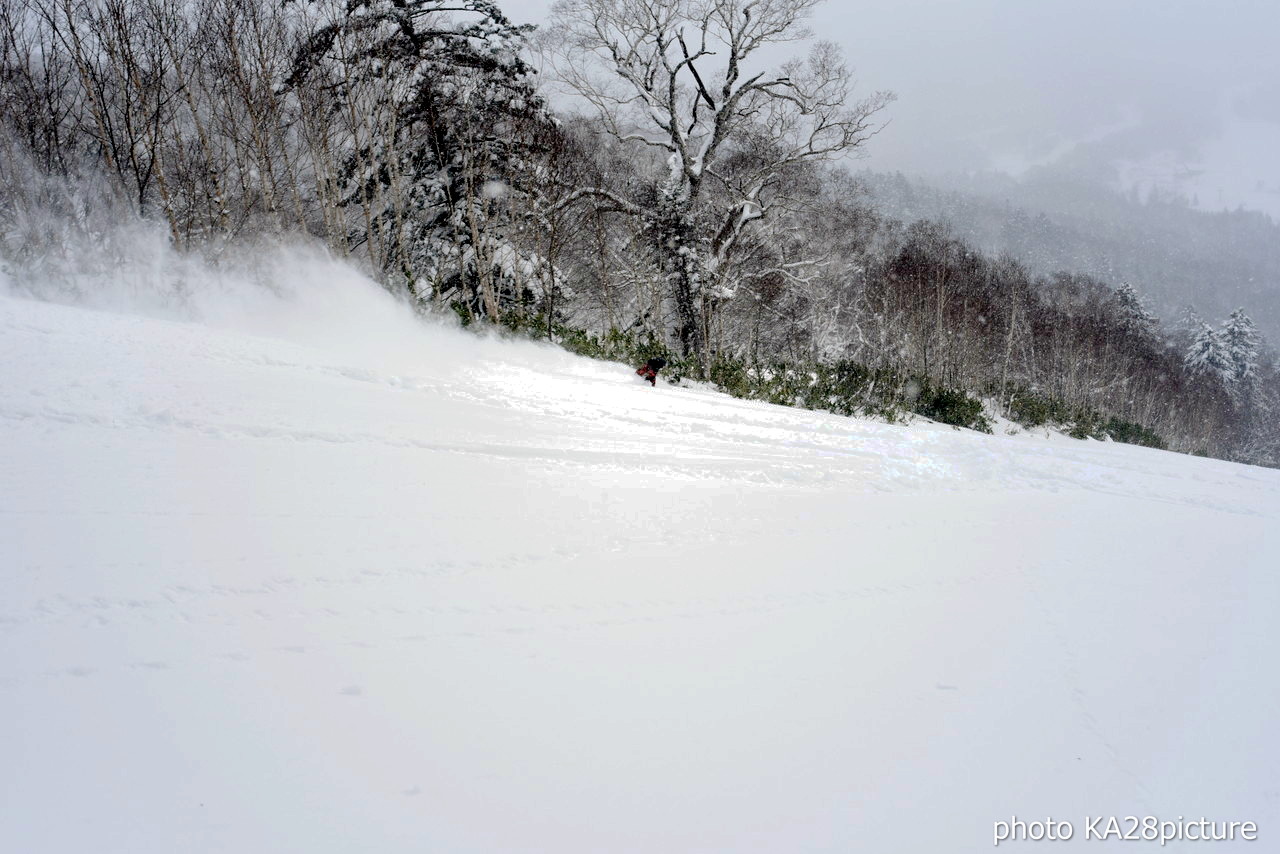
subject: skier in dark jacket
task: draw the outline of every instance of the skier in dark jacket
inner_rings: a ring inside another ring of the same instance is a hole
[[[664,359],[660,357],[649,358],[646,364],[637,368],[636,373],[652,385],[656,387],[656,380],[658,372],[664,367],[666,363]]]

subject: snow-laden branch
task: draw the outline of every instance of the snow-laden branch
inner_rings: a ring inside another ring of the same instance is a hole
[[[757,125],[778,143],[772,160],[764,163],[756,180],[766,182],[788,166],[807,159],[826,159],[856,150],[877,132],[874,117],[893,97],[884,92],[850,103],[851,77],[836,46],[819,41],[804,61],[792,61],[777,73],[743,73],[764,46],[802,39],[810,35],[802,22],[817,0],[563,0],[554,7],[555,71],[566,84],[593,106],[615,138],[661,148],[678,157],[682,187],[679,193],[690,205],[697,201],[705,177],[729,145],[745,129]]]

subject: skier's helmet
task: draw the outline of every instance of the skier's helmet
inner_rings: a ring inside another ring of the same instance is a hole
[[[666,360],[660,357],[655,357],[648,359],[647,366],[655,371],[661,370],[666,364]]]

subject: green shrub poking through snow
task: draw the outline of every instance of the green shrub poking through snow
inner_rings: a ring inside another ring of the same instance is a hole
[[[1138,423],[1114,416],[1107,416],[1095,410],[1069,407],[1059,399],[1035,391],[1019,390],[1011,395],[1007,408],[1008,417],[1026,428],[1048,426],[1062,430],[1075,439],[1111,440],[1161,449],[1167,449],[1166,441],[1152,430]]]
[[[918,414],[943,423],[990,433],[991,426],[983,411],[983,407],[980,401],[960,390],[940,388],[934,388],[922,383],[913,409]]]

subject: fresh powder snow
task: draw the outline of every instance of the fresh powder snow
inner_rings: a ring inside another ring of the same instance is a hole
[[[743,401],[701,389],[643,384],[629,366],[587,361],[546,345],[485,338],[423,320],[347,267],[304,254],[287,263],[270,290],[197,283],[170,300],[91,283],[59,301],[35,299],[16,277],[0,301],[0,847],[9,852],[850,852],[971,852],[991,850],[995,821],[1072,821],[1071,843],[1005,843],[1018,849],[1129,850],[1123,843],[1084,840],[1086,816],[1255,821],[1258,843],[1170,842],[1161,851],[1274,850],[1280,829],[1277,651],[1280,634],[1280,472],[1125,445],[977,434],[932,424],[892,425]]]

